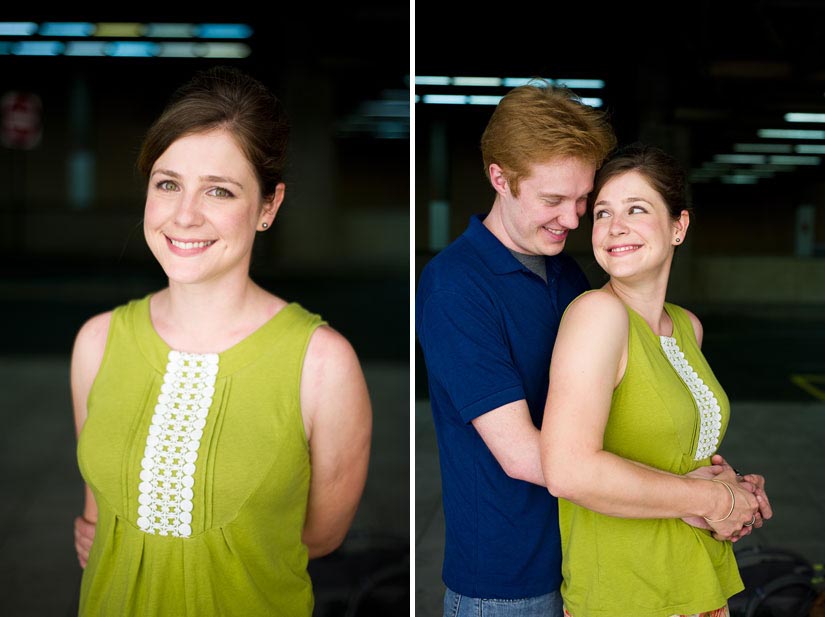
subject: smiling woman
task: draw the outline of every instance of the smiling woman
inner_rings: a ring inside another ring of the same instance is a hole
[[[559,522],[562,546],[563,595],[566,616],[602,614],[648,617],[696,615],[722,617],[728,614],[726,600],[743,588],[731,544],[772,516],[761,475],[738,476],[716,453],[727,429],[730,410],[728,399],[702,353],[702,327],[695,314],[665,301],[673,254],[687,234],[689,218],[684,191],[684,175],[675,158],[652,146],[632,146],[619,152],[600,169],[593,184],[593,254],[611,279],[602,289],[586,292],[572,302],[564,314],[552,354],[547,401],[541,432],[543,474],[550,492],[559,497]]]
[[[285,186],[279,182],[274,193],[266,197],[261,196],[255,173],[231,133],[223,129],[188,135],[173,142],[152,167],[146,201],[144,229],[148,245],[170,279],[180,283],[222,282],[226,276],[244,278],[249,269],[250,256],[256,228],[262,230],[271,224],[283,199]],[[187,259],[202,255],[202,259]]]
[[[288,125],[278,100],[256,81],[232,69],[212,69],[183,87],[148,133],[138,163],[148,182],[144,222],[145,240],[169,279],[167,288],[90,319],[78,333],[72,357],[72,394],[79,441],[78,462],[87,487],[84,513],[75,520],[75,544],[84,571],[80,601],[80,615],[144,615],[222,614],[310,616],[313,606],[312,586],[306,569],[308,559],[328,553],[340,545],[353,517],[365,483],[371,428],[370,403],[359,361],[348,342],[316,315],[259,287],[249,276],[250,257],[256,234],[270,228],[284,199],[283,171]]]

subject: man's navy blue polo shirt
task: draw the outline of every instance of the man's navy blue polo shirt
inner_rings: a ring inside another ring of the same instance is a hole
[[[472,419],[508,403],[526,399],[534,424],[540,428],[548,389],[550,359],[563,309],[590,285],[575,260],[564,254],[546,258],[547,283],[522,265],[482,223],[482,217],[473,217],[466,231],[428,263],[421,275],[416,296],[416,329],[428,370],[430,397],[439,448],[446,533],[443,581],[454,592],[477,598],[514,598],[533,597],[556,591],[561,583],[561,555],[556,499],[543,487],[508,477],[471,424]]]

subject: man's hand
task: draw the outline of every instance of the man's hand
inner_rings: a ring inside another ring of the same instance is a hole
[[[746,482],[754,488],[752,492],[755,496],[759,505],[759,511],[752,527],[759,528],[763,525],[765,520],[772,518],[772,509],[767,495],[765,491],[765,479],[762,475],[754,474],[747,474],[743,475],[739,475],[740,482]],[[731,467],[721,455],[715,454],[710,461],[716,466]]]
[[[96,525],[81,516],[74,518],[74,532],[75,546],[80,566],[85,569],[87,563],[90,549],[94,540]]]
[[[730,541],[735,542],[751,533],[753,529],[762,527],[764,521],[772,517],[772,511],[768,497],[765,491],[765,478],[757,474],[746,474],[745,476],[737,475],[741,488],[745,488],[756,497],[759,509],[755,517],[753,525],[745,525]],[[721,455],[716,454],[712,457],[710,466],[701,467],[686,475],[690,477],[706,479],[712,479],[722,472],[734,470]],[[690,517],[682,519],[689,525],[702,529],[710,530],[711,526],[701,517]],[[714,538],[718,540],[724,539],[714,533]]]

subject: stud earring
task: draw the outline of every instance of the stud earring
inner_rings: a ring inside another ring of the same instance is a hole
[[[263,229],[267,229],[269,225],[265,222],[261,222],[263,223],[261,224]]]
[[[678,243],[682,240],[678,237],[676,237],[675,240]]]

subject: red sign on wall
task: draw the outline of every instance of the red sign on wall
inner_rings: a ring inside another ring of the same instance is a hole
[[[17,149],[34,149],[39,143],[42,136],[42,103],[40,97],[34,93],[16,92],[7,92],[0,100],[0,114],[2,121],[0,128],[0,142],[5,147]]]

